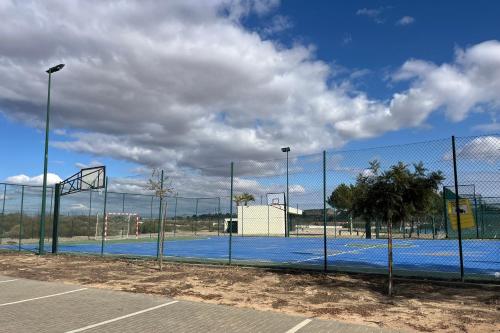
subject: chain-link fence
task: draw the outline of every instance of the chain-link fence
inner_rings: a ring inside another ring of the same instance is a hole
[[[58,224],[59,251],[117,255],[158,257],[159,252],[161,219],[165,236],[164,255],[171,260],[230,263],[248,265],[304,268],[331,271],[387,273],[390,265],[396,276],[409,276],[464,279],[496,280],[500,279],[500,263],[497,258],[500,251],[500,137],[496,135],[476,137],[464,137],[360,150],[334,151],[304,156],[288,156],[286,149],[281,159],[262,161],[244,161],[214,167],[190,169],[173,173],[168,178],[172,191],[162,200],[153,195],[114,192],[102,189],[62,196]],[[0,248],[38,251],[40,187],[22,185],[0,184],[3,191],[0,222]],[[48,252],[51,246],[53,189],[48,189],[47,200],[49,208],[45,233]],[[118,180],[110,179],[108,189]]]

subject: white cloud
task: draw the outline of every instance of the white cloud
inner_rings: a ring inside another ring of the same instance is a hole
[[[288,17],[281,15],[275,15],[272,19],[269,24],[265,26],[262,30],[262,32],[264,36],[268,36],[282,32],[289,29],[293,27],[293,25],[292,21]]]
[[[432,113],[442,109],[451,121],[461,121],[479,104],[490,110],[499,106],[500,42],[489,41],[458,51],[453,63],[439,65],[421,60],[408,60],[394,76],[394,80],[409,81],[409,89],[397,93],[388,101],[374,99],[347,83],[330,83],[336,72],[335,66],[316,59],[314,46],[297,43],[289,47],[262,37],[256,32],[246,30],[240,20],[247,15],[270,15],[279,2],[273,1],[177,1],[163,2],[133,1],[78,1],[62,2],[42,1],[4,2],[0,15],[3,27],[0,31],[0,107],[6,115],[35,126],[44,123],[47,78],[44,70],[51,65],[62,62],[68,65],[54,76],[52,90],[53,128],[65,128],[53,145],[63,149],[130,161],[146,167],[161,167],[171,171],[181,167],[197,168],[209,165],[228,165],[230,160],[268,160],[283,156],[279,148],[289,144],[297,155],[340,146],[352,139],[371,137],[403,128],[421,126]],[[364,9],[357,14],[379,18],[382,9]],[[220,175],[221,170],[213,169],[214,175]]]
[[[28,185],[43,185],[43,174],[36,176],[31,177],[23,174],[19,174],[21,175],[16,175],[8,177],[4,180],[8,183]],[[57,183],[62,181],[62,179],[56,174],[52,173],[48,173],[47,176],[47,185],[53,185]]]
[[[356,11],[356,15],[361,16],[365,16],[371,18],[374,22],[379,24],[384,23],[384,19],[381,16],[384,10],[384,8],[380,7],[382,8],[375,8],[377,9],[371,8],[363,8]]]
[[[81,169],[93,167],[105,165],[103,163],[97,160],[93,160],[87,163],[77,162],[76,161],[75,166],[76,168]]]
[[[478,137],[464,143],[461,147],[457,148],[457,159],[477,160],[486,161],[492,163],[496,162],[500,160],[500,137],[496,136],[484,136],[482,137]]]
[[[476,125],[471,128],[475,131],[483,132],[485,133],[500,132],[500,123],[494,122],[492,122],[492,123]]]
[[[415,22],[415,18],[410,16],[404,16],[396,22],[396,25],[405,26],[413,24]]]

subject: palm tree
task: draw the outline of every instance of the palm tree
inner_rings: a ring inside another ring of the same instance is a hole
[[[248,203],[251,202],[255,201],[255,199],[253,195],[246,192],[243,193],[238,195],[235,195],[234,197],[234,201],[235,201],[237,206],[238,206],[242,203],[244,203],[245,206],[248,206]]]

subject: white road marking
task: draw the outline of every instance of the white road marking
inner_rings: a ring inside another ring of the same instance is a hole
[[[34,298],[26,299],[18,301],[11,302],[0,304],[0,307],[10,305],[27,302],[30,301],[36,300],[53,297],[63,295],[80,291],[87,290],[87,288],[79,288],[81,289],[72,290],[64,292],[48,295]]]
[[[0,281],[0,285],[2,283],[12,282],[20,280],[18,279],[13,279],[9,280],[4,280]]]
[[[301,322],[284,333],[294,333],[296,332],[308,324],[313,320],[310,319],[305,319],[305,320]]]
[[[98,323],[90,325],[80,328],[73,330],[65,332],[67,333],[73,333],[80,332],[100,326],[117,321],[131,317],[140,314],[154,310],[163,307],[179,302],[177,301],[172,301],[167,303],[161,304],[157,306],[149,308],[139,311],[122,316],[118,317]]]

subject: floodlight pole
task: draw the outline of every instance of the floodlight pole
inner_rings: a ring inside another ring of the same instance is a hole
[[[48,90],[47,105],[46,120],[45,139],[44,162],[43,184],[42,191],[42,202],[40,222],[39,243],[39,255],[45,254],[44,253],[45,222],[46,200],[47,174],[48,166],[48,151],[49,131],[50,109],[50,102],[51,80],[51,75],[56,72],[60,70],[64,67],[64,64],[60,64],[50,68],[46,71],[49,75],[48,80]]]
[[[290,230],[289,219],[289,208],[288,210],[289,202],[289,158],[288,158],[290,150],[290,147],[283,147],[285,148],[281,148],[282,152],[286,152],[286,184],[287,182],[286,189],[286,196],[284,204],[285,212],[285,222],[286,226],[285,235],[287,237],[289,237]]]

